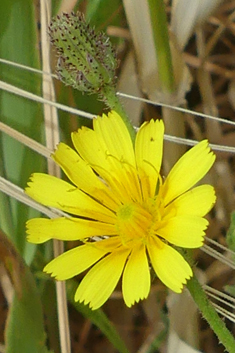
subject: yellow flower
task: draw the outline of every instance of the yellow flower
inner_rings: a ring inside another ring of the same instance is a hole
[[[160,175],[162,160],[164,126],[161,120],[145,122],[137,132],[134,149],[128,130],[118,114],[113,112],[93,120],[94,130],[84,127],[72,134],[72,140],[77,152],[61,142],[53,155],[53,159],[58,163],[72,183],[67,182],[46,174],[38,173],[33,174],[26,190],[27,194],[42,204],[60,209],[72,215],[55,219],[32,219],[27,222],[28,241],[35,243],[41,243],[50,239],[71,240],[81,240],[83,244],[58,256],[43,268],[58,280],[65,280],[73,277],[90,268],[78,287],[74,300],[88,304],[93,309],[97,309],[107,301],[122,275],[122,289],[124,301],[128,307],[148,296],[150,289],[150,264],[158,277],[167,287],[178,293],[182,291],[183,285],[193,275],[190,266],[174,247],[195,248],[202,246],[208,222],[204,217],[210,210],[215,202],[214,188],[209,185],[203,185],[192,188],[210,169],[215,159],[206,141],[202,141],[184,154],[174,166],[164,182]]]

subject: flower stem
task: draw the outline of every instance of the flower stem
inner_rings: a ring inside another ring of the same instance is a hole
[[[159,77],[163,91],[164,92],[170,93],[174,91],[174,79],[173,70],[169,40],[167,21],[164,2],[163,0],[148,0],[150,17],[151,17],[151,22],[154,40],[158,65],[158,69]]]
[[[101,95],[103,99],[110,109],[115,110],[121,117],[126,125],[131,137],[133,143],[134,143],[135,137],[135,131],[133,126],[130,121],[130,120],[123,107],[119,99],[116,94],[115,89],[113,86],[109,85],[105,85],[101,90],[99,94]]]
[[[218,338],[220,343],[226,348],[227,352],[231,353],[235,353],[235,341],[233,336],[229,330],[226,327],[223,320],[219,316],[215,309],[211,303],[208,299],[206,294],[196,277],[195,276],[189,280],[187,284],[187,287],[190,293],[202,314],[202,315],[206,320]]]

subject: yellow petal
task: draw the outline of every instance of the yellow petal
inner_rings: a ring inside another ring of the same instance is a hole
[[[38,244],[47,241],[51,239],[55,239],[67,241],[74,240],[79,240],[95,236],[114,235],[117,233],[115,226],[111,224],[102,223],[97,221],[93,221],[75,218],[60,218],[54,219],[37,218],[29,220],[26,224],[27,232],[27,241]]]
[[[102,170],[103,169],[113,173],[112,164],[110,163],[109,152],[101,136],[99,135],[93,130],[83,126],[82,128],[77,131],[72,133],[72,140],[75,147],[78,153],[91,167],[97,171],[97,167]],[[102,177],[102,174],[99,175]]]
[[[116,159],[122,161],[126,163],[135,167],[135,159],[132,141],[129,133],[126,126],[121,118],[115,111],[111,111],[107,116],[104,114],[96,119],[93,120],[94,129],[97,134],[102,138],[110,154]]]
[[[144,198],[149,197],[154,197],[155,193],[160,170],[162,161],[163,147],[164,125],[162,121],[158,120],[152,120],[149,122],[147,122],[142,125],[139,130],[136,137],[135,147],[136,161],[138,170],[141,178]],[[142,179],[145,177],[145,180]]]
[[[178,246],[186,248],[197,248],[202,246],[206,229],[208,225],[208,221],[205,219],[200,217],[188,215],[178,216],[162,222],[159,229],[156,230],[157,234],[171,243]]]
[[[116,169],[113,173],[103,169],[95,168],[99,175],[102,175],[102,177],[106,182],[109,186],[112,191],[122,204],[127,203],[133,201],[141,202],[142,198],[141,190],[140,186],[139,177],[135,168],[124,163],[120,161],[116,161]]]
[[[45,266],[43,270],[45,272],[56,278],[58,280],[65,280],[73,277],[81,273],[87,269],[104,256],[107,252],[101,249],[98,249],[91,244],[82,245],[75,248],[66,252],[54,259]]]
[[[122,131],[123,123],[121,123],[119,128],[115,131],[111,130],[110,133],[111,138],[108,140],[107,134],[110,127],[115,128],[108,123],[108,129],[105,123],[109,122],[109,118],[107,116],[105,119],[98,117],[97,121],[93,123],[97,127],[96,131],[83,127],[76,132],[72,133],[72,138],[74,146],[83,159],[88,162],[91,167],[104,179],[119,200],[123,202],[129,201],[133,199],[140,199],[140,188],[137,173],[133,159],[134,159],[134,155],[133,148],[129,134],[127,130],[120,137],[117,132]],[[118,149],[114,146],[119,137],[125,147],[121,148],[119,152],[117,152],[120,146],[118,142]],[[107,144],[101,132],[102,128],[107,129],[105,136],[107,140]],[[129,147],[131,151],[126,152]],[[127,152],[127,157],[123,154]],[[112,144],[111,140],[116,141]],[[110,120],[113,121],[114,117]]]
[[[122,245],[121,240],[119,234],[118,236],[114,236],[97,241],[94,244],[95,247],[106,251],[107,252],[112,252],[116,249],[121,247]]]
[[[192,215],[202,217],[206,215],[210,211],[214,204],[216,200],[215,192],[214,188],[210,185],[201,185],[190,190],[179,197],[167,206],[165,210],[165,214],[167,218],[176,216],[181,215]]]
[[[84,302],[85,306],[87,303],[93,310],[97,309],[105,303],[108,299],[114,290],[121,276],[125,263],[130,251],[128,250],[122,250],[110,254],[97,263],[88,273],[84,278],[80,284],[75,294],[75,301]]]
[[[72,185],[64,181],[53,176],[41,173],[34,173],[31,177],[30,181],[25,191],[28,195],[37,201],[47,206],[54,207],[78,216],[91,218],[100,221],[110,223],[114,223],[116,218],[113,212],[108,209]]]
[[[204,140],[199,143],[184,154],[174,166],[167,177],[165,182],[162,188],[164,200],[165,205],[166,205],[179,196],[188,190],[193,186],[201,179],[202,179],[209,170],[213,164],[215,160],[215,155],[211,151],[208,145],[208,141]]]
[[[142,243],[140,246],[134,248],[131,253],[129,257],[126,265],[124,270],[122,282],[122,288],[124,300],[127,306],[131,307],[134,303],[144,299],[148,296],[150,289],[150,274],[147,256],[145,247]]]
[[[79,189],[83,189],[87,190],[90,186],[99,184],[99,180],[90,167],[87,162],[84,161],[74,150],[64,143],[60,143],[57,147],[56,151],[52,154],[52,158],[57,162],[69,178]]]
[[[80,189],[86,193],[99,200],[108,207],[112,209],[116,209],[120,202],[110,191],[107,187],[95,174],[89,165],[72,149],[64,143],[60,143],[52,157],[60,166],[71,181]]]
[[[151,238],[148,244],[148,251],[153,268],[156,274],[161,281],[169,288],[177,293],[182,292],[183,286],[189,278],[193,275],[190,267],[181,255],[174,249],[170,246],[155,238]]]

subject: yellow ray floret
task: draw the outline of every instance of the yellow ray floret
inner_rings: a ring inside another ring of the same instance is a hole
[[[37,201],[47,206],[54,207],[66,212],[79,216],[86,217],[105,222],[113,223],[115,221],[115,217],[114,213],[102,204],[102,200],[99,202],[97,202],[79,189],[72,185],[53,176],[48,175],[41,173],[34,173],[31,178],[26,189],[26,193]]]
[[[26,225],[28,234],[27,241],[35,243],[42,243],[51,239],[63,240],[66,236],[66,240],[82,240],[86,238],[97,236],[101,236],[105,234],[116,235],[117,231],[114,225],[112,224],[96,221],[71,217],[67,218],[63,217],[61,218],[51,219],[37,218],[29,220]]]
[[[136,161],[139,174],[141,177],[141,183],[144,197],[154,197],[156,189],[157,182],[159,177],[160,170],[162,162],[163,146],[164,125],[162,121],[156,121],[156,123],[152,120],[148,123],[146,123],[141,126],[136,137],[135,143],[135,147]]]
[[[188,190],[195,185],[198,181],[202,179],[209,170],[213,164],[215,160],[215,155],[211,151],[208,145],[208,141],[204,140],[197,145],[192,148],[182,156],[179,160],[173,167],[167,177],[162,189],[165,205],[167,204]]]
[[[148,296],[150,289],[150,274],[149,267],[146,250],[145,245],[141,244],[134,248],[131,253],[129,257],[126,265],[124,271],[122,281],[122,287],[124,300],[127,306],[131,307],[134,303],[144,299]],[[138,272],[138,282],[136,278]]]
[[[71,148],[64,143],[60,143],[52,157],[60,166],[63,170],[72,183],[78,188],[86,193],[99,200],[108,207],[115,210],[120,203],[120,202],[110,190],[97,176],[92,169],[89,164],[85,161]]]
[[[126,261],[131,250],[125,249],[121,249],[110,254],[101,260],[95,265],[92,268],[88,273],[83,279],[78,288],[75,294],[75,300],[77,301],[84,302],[84,304],[89,304],[92,309],[96,309],[103,305],[107,300],[114,290],[120,278]]]
[[[180,215],[192,215],[202,217],[206,215],[210,211],[214,204],[216,200],[215,192],[214,188],[210,185],[201,185],[186,192],[177,198],[165,208],[165,212],[168,218]]]

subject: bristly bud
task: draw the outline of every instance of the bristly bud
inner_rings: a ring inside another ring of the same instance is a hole
[[[98,93],[105,85],[113,85],[115,80],[115,71],[118,65],[116,56],[108,37],[103,33],[96,33],[85,21],[83,14],[73,12],[70,14],[64,13],[60,16],[55,17],[52,21],[49,27],[49,32],[52,44],[56,47],[58,56],[57,71],[58,76],[65,84],[70,85],[79,90],[90,93]]]

